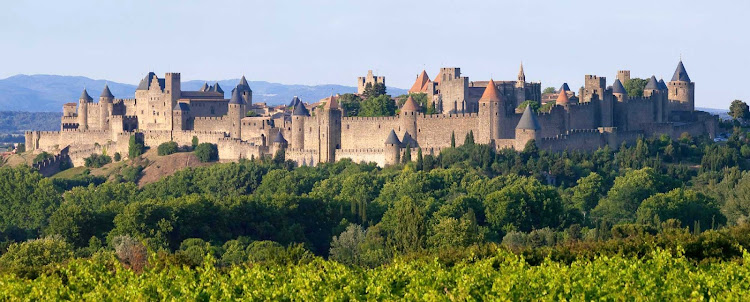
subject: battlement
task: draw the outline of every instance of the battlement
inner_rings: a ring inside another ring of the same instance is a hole
[[[193,117],[194,120],[201,121],[222,121],[226,118],[223,116],[219,116],[217,117]]]
[[[83,134],[103,134],[110,133],[110,130],[104,130],[80,129],[63,129],[62,131],[66,133],[75,132],[77,132]]]
[[[401,117],[399,116],[388,116],[384,117],[342,117],[342,122],[362,122],[381,121],[393,121],[397,120]]]
[[[419,114],[418,117],[424,119],[444,119],[459,118],[463,118],[467,117],[470,118],[474,118],[479,117],[479,113],[452,113],[450,114],[433,114],[429,115],[425,114]]]
[[[338,152],[350,154],[362,153],[362,154],[383,153],[385,149],[381,148],[361,148],[357,149],[340,149],[336,151]]]

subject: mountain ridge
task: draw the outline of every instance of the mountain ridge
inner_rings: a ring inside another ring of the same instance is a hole
[[[104,79],[93,79],[82,76],[70,76],[41,74],[31,75],[19,74],[0,80],[0,111],[52,112],[61,112],[63,104],[77,101],[82,89],[86,88],[90,95],[96,99],[106,83],[116,98],[133,98],[135,93],[136,85],[111,81]],[[311,85],[275,83],[264,81],[248,81],[253,91],[253,99],[254,103],[264,102],[270,105],[276,105],[288,103],[294,95],[300,97],[303,101],[312,103],[336,93],[356,93],[356,87],[334,84]],[[182,89],[186,91],[197,90],[205,83],[213,84],[218,82],[225,92],[225,97],[229,99],[232,88],[239,82],[239,78],[214,81],[198,80],[182,81]],[[407,90],[394,87],[388,87],[388,93],[394,96],[404,94]]]

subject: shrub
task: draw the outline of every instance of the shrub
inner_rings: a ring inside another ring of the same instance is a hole
[[[113,158],[115,162],[119,162],[121,159],[121,154],[118,152],[116,152],[113,157]]]
[[[191,144],[193,149],[194,149],[198,146],[199,142],[199,141],[197,136],[193,136],[192,139]]]
[[[178,147],[177,143],[173,141],[169,141],[161,144],[158,146],[157,151],[158,155],[161,156],[169,155],[178,152]]]
[[[130,139],[129,140],[129,144],[128,155],[130,159],[133,159],[143,154],[144,148],[143,142],[135,135],[131,135]]]
[[[91,154],[91,156],[87,158],[84,159],[85,163],[84,164],[85,167],[99,168],[107,164],[112,162],[111,157],[108,157],[110,156],[104,154],[100,155],[95,154]]]
[[[46,268],[50,265],[68,260],[73,257],[73,249],[61,236],[52,236],[44,238],[31,240],[24,242],[11,244],[8,248],[5,254],[0,257],[0,269],[13,273],[21,277],[34,278]]]
[[[136,165],[134,166],[130,166],[124,167],[121,171],[121,173],[123,180],[130,182],[134,182],[134,183],[138,181],[144,168],[140,165]]]
[[[126,266],[136,272],[141,272],[148,262],[148,255],[146,247],[139,241],[127,235],[120,235],[122,236],[117,236],[112,239],[112,245],[119,260]]]
[[[216,144],[204,143],[200,143],[195,149],[195,154],[201,162],[207,162],[214,161],[218,159],[218,150]]]
[[[53,157],[53,155],[52,155],[47,152],[43,152],[39,154],[34,158],[33,163],[37,163]]]

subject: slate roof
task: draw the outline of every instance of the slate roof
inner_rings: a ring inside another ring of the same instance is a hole
[[[294,107],[301,102],[299,98],[296,96],[294,96],[290,102],[288,106],[289,107]]]
[[[279,131],[275,137],[274,136],[273,142],[276,143],[280,143],[284,144],[288,142],[287,141],[283,136],[281,132]]]
[[[186,103],[178,102],[173,109],[173,111],[184,111],[182,112],[190,111],[190,108],[188,104]]]
[[[615,79],[615,80],[612,87],[613,87],[613,93],[627,94],[627,92],[622,84],[619,79]]]
[[[680,60],[673,76],[671,80],[672,81],[678,81],[691,82],[691,81],[686,71],[682,61]]]
[[[79,96],[79,100],[84,100],[89,101],[89,102],[93,100],[91,96],[90,96],[85,88],[84,88],[80,97]]]
[[[644,90],[659,90],[660,88],[658,82],[655,77],[653,74],[644,88]]]
[[[658,83],[660,88],[663,90],[668,90],[668,88],[663,79],[660,79]]]
[[[570,91],[570,89],[567,83],[563,83],[560,89],[558,90],[565,91]]]
[[[214,86],[213,84],[210,88],[210,91],[214,92],[218,92],[223,94],[224,92],[222,88],[220,86],[218,82],[216,82]]]
[[[114,98],[114,96],[109,89],[107,84],[105,84],[105,86],[100,96],[100,97],[109,98]]]
[[[244,104],[244,100],[243,99],[240,95],[240,92],[237,90],[233,90],[229,103],[230,104]]]
[[[394,130],[392,130],[385,141],[385,144],[392,144],[400,146],[401,144],[400,140],[398,138]]]
[[[297,104],[294,108],[292,115],[301,116],[310,116],[309,112],[305,106],[305,105],[300,102],[300,103]]]
[[[516,128],[516,129],[539,130],[541,129],[535,113],[531,110],[531,106],[526,106],[522,116]]]
[[[148,90],[151,85],[153,78],[156,76],[154,72],[149,72],[140,82],[136,90]],[[163,89],[164,85],[163,80],[158,79],[158,77],[156,77],[159,82],[160,87]]]

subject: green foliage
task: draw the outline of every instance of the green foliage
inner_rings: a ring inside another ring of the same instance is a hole
[[[690,227],[694,226],[696,222],[700,225],[713,228],[726,223],[726,219],[720,211],[717,203],[711,198],[699,192],[687,189],[678,188],[668,192],[656,194],[644,200],[639,207],[636,214],[638,222],[644,224],[651,224],[654,226],[660,226],[661,222],[670,219],[675,219]]]
[[[260,116],[259,114],[252,110],[246,112],[246,117],[255,117]]]
[[[42,153],[37,154],[33,160],[33,163],[38,163],[43,161],[49,159],[53,158],[54,156],[45,151],[41,152]]]
[[[116,152],[113,157],[113,158],[115,162],[119,162],[121,159],[121,154],[118,152]]]
[[[191,140],[191,145],[194,150],[198,145],[199,143],[199,141],[197,136],[193,136]]]
[[[550,112],[552,109],[556,104],[554,101],[553,102],[549,102],[545,103],[539,107],[538,112]]]
[[[0,258],[0,270],[12,273],[19,277],[26,278],[34,278],[54,264],[61,263],[73,257],[73,251],[71,246],[59,237],[46,237],[46,238],[30,240],[22,243],[15,243],[10,245],[5,253]]]
[[[345,116],[358,116],[360,109],[360,104],[362,100],[359,96],[354,94],[348,93],[347,94],[343,94],[339,96],[338,100],[337,100]]]
[[[506,186],[502,189],[486,196],[485,205],[487,220],[492,230],[499,233],[503,233],[516,230],[525,231],[559,225],[563,208],[558,192],[554,188],[542,184],[535,179],[523,178]]]
[[[750,117],[750,107],[748,107],[748,104],[740,100],[733,100],[729,108],[729,115],[733,117],[735,119],[745,119],[749,117]]]
[[[36,237],[47,223],[47,219],[60,204],[61,196],[55,189],[50,179],[43,178],[40,174],[27,166],[23,165],[15,168],[0,167],[0,232],[8,235],[15,234],[10,237],[19,240]]]
[[[138,181],[144,168],[143,166],[139,165],[131,165],[123,167],[120,173],[124,181],[132,182],[134,183]]]
[[[385,95],[381,95],[373,97],[369,97],[360,103],[360,107],[359,116],[367,117],[390,116],[395,115],[396,109],[396,104],[389,96]]]
[[[555,93],[556,91],[557,90],[553,87],[547,87],[541,92],[544,94]]]
[[[84,166],[88,168],[100,168],[105,165],[111,163],[112,161],[111,157],[105,154],[97,155],[99,154],[91,154],[90,156],[84,159]]]
[[[131,135],[129,139],[129,142],[128,155],[131,160],[143,154],[144,150],[144,144],[141,138],[137,135]]]
[[[635,97],[643,97],[643,91],[648,81],[647,79],[635,78],[631,78],[625,82],[623,85],[627,92],[628,96]]]
[[[541,106],[539,103],[539,102],[531,100],[527,100],[518,105],[517,109],[524,110],[529,104],[534,112],[538,112]]]
[[[601,201],[592,212],[593,216],[613,223],[628,222],[633,222],[635,219],[635,212],[644,200],[654,194],[667,191],[674,187],[674,183],[651,168],[644,168],[639,170],[629,170],[625,175],[616,178],[612,187],[607,193],[606,198]]]
[[[194,152],[196,156],[201,162],[205,162],[216,161],[218,158],[218,150],[216,144],[206,143],[201,143],[196,147]]]
[[[385,95],[386,93],[386,86],[382,83],[377,83],[375,84],[367,83],[365,87],[364,91],[362,95],[365,99],[374,98]]]
[[[178,147],[177,143],[173,141],[171,141],[160,144],[157,149],[157,152],[159,156],[164,156],[176,153],[178,152]]]

